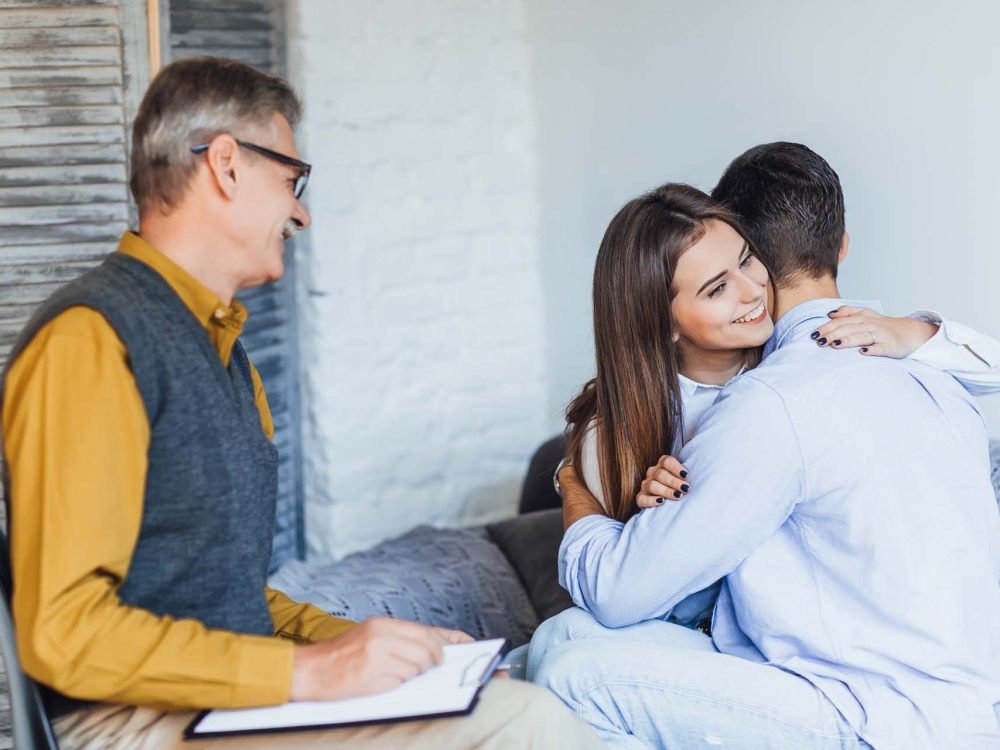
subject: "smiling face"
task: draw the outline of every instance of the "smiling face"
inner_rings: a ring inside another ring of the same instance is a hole
[[[769,339],[775,327],[767,308],[768,296],[768,274],[761,262],[752,253],[745,239],[727,223],[713,219],[707,222],[704,236],[680,256],[673,274],[674,297],[671,308],[682,350],[694,348],[706,351],[728,351],[750,349],[761,345]]]
[[[243,286],[255,286],[280,279],[284,272],[283,258],[285,241],[297,230],[305,229],[312,222],[309,212],[294,193],[298,169],[242,148],[239,156],[246,160],[245,181],[240,190],[235,204],[234,229],[243,252],[247,277]],[[289,157],[300,159],[291,128],[284,117],[275,112],[271,126],[259,139],[249,138],[257,144]]]

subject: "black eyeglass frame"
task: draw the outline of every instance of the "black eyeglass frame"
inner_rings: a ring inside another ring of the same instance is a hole
[[[253,143],[235,139],[237,144],[241,146],[280,163],[298,168],[300,172],[295,182],[294,193],[296,198],[300,199],[307,185],[312,166],[307,163]],[[211,143],[205,143],[191,147],[191,152],[197,154],[205,153],[208,149]]]

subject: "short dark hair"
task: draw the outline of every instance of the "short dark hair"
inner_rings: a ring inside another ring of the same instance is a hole
[[[130,189],[140,210],[153,203],[172,208],[180,201],[196,168],[198,158],[190,149],[223,133],[245,138],[247,128],[269,126],[273,113],[282,114],[294,130],[301,116],[301,103],[291,86],[281,78],[263,73],[239,61],[219,57],[199,56],[176,61],[163,68],[151,83],[144,96],[133,124],[130,166]]]
[[[746,231],[771,269],[777,284],[794,284],[797,278],[820,278],[826,275],[836,278],[840,250],[845,229],[845,212],[843,194],[838,175],[824,159],[804,145],[785,142],[777,142],[753,147],[737,158],[726,169],[712,195],[737,215]]]

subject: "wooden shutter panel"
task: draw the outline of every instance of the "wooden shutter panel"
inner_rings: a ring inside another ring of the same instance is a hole
[[[281,281],[238,295],[251,314],[241,340],[263,381],[275,423],[275,443],[280,455],[277,523],[272,560],[272,571],[287,559],[301,557],[304,551],[301,449],[298,390],[294,252],[289,242],[285,256],[286,273]],[[164,61],[197,55],[214,55],[238,59],[266,73],[284,74],[284,55],[283,2],[279,0],[168,0],[161,0],[161,36],[164,40]]]
[[[149,77],[144,1],[123,7],[115,0],[0,0],[0,368],[5,363],[13,341],[36,306],[58,287],[99,262],[114,247],[133,215],[127,187],[127,125]],[[123,29],[127,29],[127,43],[123,45]]]
[[[40,302],[111,252],[135,215],[127,187],[128,126],[149,80],[148,38],[145,0],[7,0],[0,0],[0,371],[4,368],[15,338]],[[0,516],[5,516],[5,506],[0,503]]]

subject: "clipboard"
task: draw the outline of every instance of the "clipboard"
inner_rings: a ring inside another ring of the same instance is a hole
[[[482,690],[500,664],[505,638],[445,646],[443,663],[386,693],[331,702],[300,702],[255,709],[201,711],[185,729],[184,740],[196,740],[344,728],[469,715],[477,705]]]

